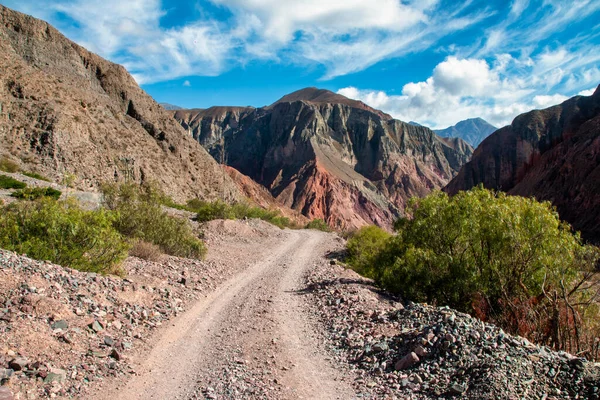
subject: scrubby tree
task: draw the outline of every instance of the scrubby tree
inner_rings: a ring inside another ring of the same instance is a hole
[[[368,273],[382,286],[411,300],[447,305],[498,323],[510,331],[556,347],[576,351],[581,344],[584,321],[593,322],[589,315],[598,305],[598,291],[595,267],[600,254],[596,247],[583,244],[578,233],[573,233],[568,223],[560,221],[558,214],[548,202],[493,192],[479,187],[452,197],[442,192],[435,192],[424,198],[410,200],[405,217],[397,221],[395,227],[397,234],[389,239],[373,261]]]

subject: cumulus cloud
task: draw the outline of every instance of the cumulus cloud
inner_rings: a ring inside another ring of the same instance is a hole
[[[183,83],[183,86],[186,87],[190,87],[191,85],[190,81],[189,80],[185,80]]]
[[[535,79],[528,79],[534,69],[547,59],[543,57],[532,59],[533,63],[526,63],[503,54],[491,64],[482,59],[461,59],[451,56],[436,66],[428,79],[420,82],[409,82],[403,86],[401,95],[389,95],[383,91],[366,90],[353,87],[341,88],[338,93],[354,99],[361,100],[373,107],[381,109],[399,119],[406,121],[415,121],[437,129],[446,127],[468,118],[482,117],[496,126],[508,125],[516,115],[534,109],[545,108],[565,101],[568,97],[559,93],[546,93],[546,85],[553,75],[555,70],[548,71]],[[515,73],[515,68],[522,70],[522,77]],[[581,93],[592,93],[594,88]],[[556,90],[555,84],[550,90]]]

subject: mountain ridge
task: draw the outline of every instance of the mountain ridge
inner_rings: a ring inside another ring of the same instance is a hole
[[[372,223],[390,228],[393,220],[401,214],[408,198],[414,195],[424,195],[433,189],[443,187],[469,157],[472,148],[460,139],[450,140],[440,138],[428,128],[416,127],[390,117],[361,103],[326,90],[307,88],[285,96],[268,107],[255,109],[251,108],[222,107],[196,111],[178,111],[172,114],[213,156],[263,185],[281,202],[310,218],[322,218],[332,226],[341,229],[352,229]]]
[[[154,181],[175,199],[183,201],[193,197],[237,199],[242,197],[234,183],[212,158],[170,116],[165,110],[140,88],[124,67],[105,60],[64,37],[60,32],[45,22],[0,6],[0,50],[3,56],[0,60],[2,71],[0,93],[1,112],[0,117],[0,143],[6,155],[21,165],[44,174],[57,181],[68,175],[76,176],[75,185],[83,189],[97,188],[101,182],[126,181],[142,182]]]

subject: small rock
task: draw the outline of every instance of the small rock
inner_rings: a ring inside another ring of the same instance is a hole
[[[14,374],[14,370],[12,369],[8,369],[0,368],[0,383],[5,381],[6,380],[10,379],[10,377]]]
[[[0,389],[0,400],[14,400],[14,398],[13,394],[8,387],[4,386],[1,386]]]
[[[333,260],[330,260],[330,265],[336,265],[337,261],[335,259],[331,259]]]
[[[425,357],[427,355],[427,351],[425,350],[423,346],[419,345],[414,349],[414,353],[418,355],[417,356],[421,357]]]
[[[451,395],[459,395],[463,394],[466,390],[466,388],[464,385],[456,384],[452,384],[447,392]]]
[[[414,352],[411,352],[401,359],[395,364],[395,369],[398,370],[403,370],[411,367],[417,363],[418,363],[420,359],[419,358]]]
[[[65,370],[54,368],[52,368],[44,380],[44,383],[53,383],[51,382],[63,383],[66,379],[67,375]]]
[[[95,332],[97,333],[102,331],[103,329],[102,325],[97,321],[94,321],[91,325],[90,323],[90,328]]]
[[[9,368],[13,369],[15,371],[20,371],[25,369],[29,363],[28,359],[24,357],[18,357],[9,362]]]
[[[389,348],[387,342],[380,342],[378,343],[377,343],[372,346],[372,350],[375,352],[383,352],[388,350]]]
[[[122,326],[122,323],[120,321],[116,320],[112,323],[112,326],[117,330],[121,330]]]
[[[114,343],[114,339],[108,336],[105,336],[104,339],[104,344],[107,346],[113,346],[115,342]]]
[[[59,329],[63,331],[64,331],[68,329],[68,323],[64,320],[60,320],[52,323],[51,326],[52,330],[56,330]]]
[[[115,349],[113,349],[110,354],[110,358],[111,357],[118,361],[122,360],[122,355]]]

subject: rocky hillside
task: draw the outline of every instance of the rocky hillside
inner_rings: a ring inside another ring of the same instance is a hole
[[[241,107],[215,107],[204,110],[182,110],[174,113],[175,119],[218,160],[234,168],[267,188],[278,201],[310,218],[322,218],[335,228],[350,229],[373,223],[387,228],[400,213],[409,197],[422,196],[434,189],[443,187],[470,157],[472,148],[462,140],[440,138],[427,128],[413,126],[397,120],[362,103],[328,91],[309,88],[288,95],[268,107],[258,109]]]
[[[449,193],[465,190],[481,183],[488,188],[499,189],[515,195],[534,196],[540,200],[549,200],[556,206],[561,218],[569,222],[588,240],[600,243],[600,193],[598,189],[600,182],[600,86],[593,95],[588,97],[578,96],[570,99],[559,105],[542,110],[535,110],[516,117],[512,124],[497,131],[481,143],[474,153],[472,158],[446,188]]]
[[[96,187],[100,182],[117,180],[156,181],[168,193],[180,201],[193,197],[209,198],[224,195],[230,199],[240,195],[229,177],[195,140],[189,137],[170,115],[139,87],[123,67],[107,61],[72,42],[47,23],[0,6],[0,152],[18,162],[23,168],[36,170],[59,182],[66,174],[75,175],[77,186],[84,189]]]
[[[457,137],[462,139],[476,148],[484,139],[497,130],[497,128],[480,118],[474,118],[458,122],[457,124],[448,128],[440,130],[434,130],[435,133],[442,137]]]

